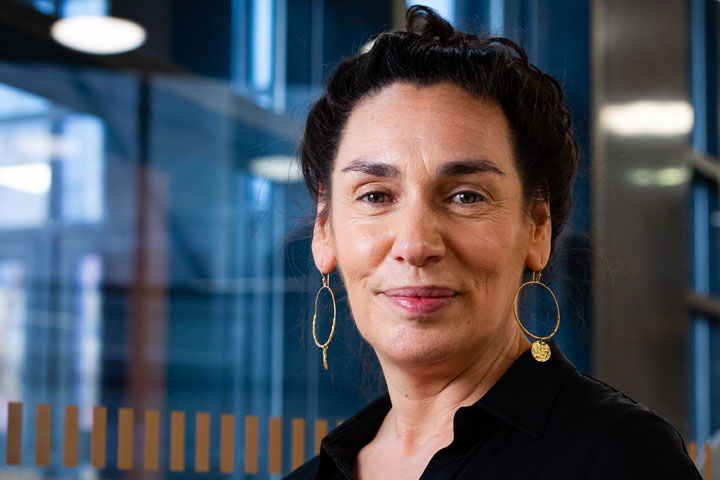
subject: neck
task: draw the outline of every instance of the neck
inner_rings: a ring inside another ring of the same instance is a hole
[[[406,451],[411,452],[433,438],[447,444],[452,440],[454,414],[460,407],[472,405],[485,395],[516,359],[529,347],[529,342],[517,328],[509,340],[501,341],[495,340],[488,342],[488,348],[462,363],[457,363],[436,368],[414,369],[410,371],[406,368],[393,366],[391,362],[381,361],[392,403],[392,407],[381,428],[385,434],[395,436]]]

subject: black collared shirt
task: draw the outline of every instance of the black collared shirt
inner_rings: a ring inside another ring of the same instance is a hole
[[[686,450],[681,436],[666,420],[616,390],[578,371],[563,355],[556,343],[550,341],[552,356],[546,363],[536,362],[528,351],[521,355],[486,394],[476,404],[458,409],[454,417],[454,438],[451,444],[437,452],[426,467],[421,479],[554,479],[603,479],[701,479]],[[287,480],[322,479],[332,480],[351,479],[355,459],[360,450],[373,439],[391,406],[388,395],[374,401],[323,439],[320,454],[288,476]]]

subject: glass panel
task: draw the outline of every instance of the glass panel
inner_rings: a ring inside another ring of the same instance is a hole
[[[710,294],[720,299],[720,197],[717,183],[713,183],[709,189],[708,216],[709,225],[708,230],[709,242],[708,240],[709,272],[709,290]]]
[[[693,249],[692,253],[693,263],[693,280],[694,290],[700,295],[720,296],[720,207],[717,183],[699,176],[693,182],[692,193]]]
[[[717,163],[720,141],[718,116],[719,88],[718,63],[720,35],[719,23],[720,7],[716,0],[692,0],[690,4],[691,27],[690,31],[691,45],[690,53],[693,107],[695,119],[691,144],[695,150]],[[691,261],[691,285],[696,295],[720,298],[720,205],[717,180],[708,178],[697,172],[692,185],[690,235],[692,240]],[[691,405],[693,412],[695,441],[700,442],[710,441],[713,445],[717,445],[720,428],[720,350],[717,345],[720,340],[720,326],[716,317],[698,317],[692,320],[693,332],[691,347],[693,356],[693,393]],[[702,451],[698,460],[707,461]]]
[[[289,471],[291,464],[293,417],[305,420],[305,459],[314,453],[315,420],[326,421],[330,428],[378,395],[377,367],[353,327],[338,277],[331,280],[339,303],[339,323],[329,355],[330,371],[321,371],[321,357],[309,330],[315,291],[321,284],[309,258],[310,207],[295,161],[294,124],[236,96],[229,86],[211,81],[157,75],[147,81],[127,74],[109,79],[101,71],[74,70],[72,83],[62,86],[83,95],[65,106],[49,100],[47,112],[3,124],[13,145],[32,135],[29,151],[6,156],[4,162],[49,164],[56,180],[43,194],[47,204],[44,218],[27,214],[28,202],[12,201],[23,212],[18,218],[34,218],[33,230],[21,235],[5,220],[4,249],[25,243],[39,262],[25,266],[15,258],[3,266],[4,334],[6,353],[2,381],[16,386],[3,389],[6,402],[21,400],[22,468],[35,473],[37,444],[33,433],[43,418],[37,404],[50,404],[52,423],[47,427],[54,442],[65,442],[68,407],[77,407],[77,466],[64,467],[70,472],[101,465],[102,478],[121,477],[127,462],[128,427],[144,439],[147,413],[158,412],[158,468],[164,472],[176,467],[191,473],[196,467],[195,436],[202,434],[196,413],[208,412],[211,443],[209,462],[217,469],[221,459],[218,445],[222,415],[232,415],[236,434],[233,452],[237,473],[246,468],[242,461],[245,448],[257,448],[258,469],[272,472],[276,439],[271,433],[272,418],[281,418],[282,471]],[[185,413],[184,464],[173,453],[173,411]],[[92,455],[100,422],[97,407],[105,408],[105,463]],[[320,303],[319,335],[328,335],[330,306],[325,297]],[[257,437],[245,445],[246,416],[258,419]],[[57,468],[66,462],[62,448],[52,450],[49,462]],[[145,451],[132,449],[134,469],[144,467]],[[62,83],[63,70],[45,66],[48,78]],[[113,81],[113,96],[108,96],[107,81]],[[16,442],[11,428],[6,442]],[[90,112],[112,112],[98,117]],[[14,209],[2,209],[7,218]]]
[[[718,318],[712,318],[711,322],[709,343],[710,347],[710,357],[709,359],[711,368],[709,373],[710,377],[710,413],[709,432],[717,436],[720,431],[720,323]]]
[[[20,260],[14,259],[1,259],[0,264],[0,340],[0,390],[0,404],[4,407],[11,402],[17,402],[23,399],[26,368],[25,362],[27,345],[28,319],[29,315],[27,302],[28,292],[27,265]],[[0,447],[5,447],[8,429],[8,416],[0,414]],[[27,441],[20,446],[26,448],[30,445]]]
[[[22,366],[26,347],[25,326],[27,315],[26,301],[27,297],[26,270],[25,266],[19,260],[5,260],[0,262],[0,340],[0,358],[2,358],[2,367],[0,371],[0,403],[5,406],[9,401],[16,401],[21,398]],[[7,417],[0,415],[0,431],[5,432],[7,428]]]
[[[41,97],[29,93],[17,88],[14,88],[8,85],[0,84],[0,120],[22,116],[30,116],[34,114],[38,114],[45,113],[49,110],[51,103]]]
[[[61,131],[62,141],[68,147],[57,157],[62,169],[62,217],[68,222],[85,222],[92,223],[101,221],[104,211],[104,191],[103,186],[104,164],[104,135],[102,122],[93,116],[85,115],[69,115],[62,120]]]
[[[710,201],[710,187],[709,183],[698,176],[693,183],[692,192],[692,229],[693,247],[692,251],[693,265],[693,283],[694,291],[701,295],[707,295],[709,292],[710,275],[709,270],[709,256],[710,252],[709,239],[709,220],[708,216]]]
[[[6,206],[0,209],[0,228],[23,228],[39,226],[49,219],[49,194],[52,183],[51,152],[52,144],[51,125],[49,120],[33,117],[29,120],[21,119],[14,121],[9,118],[0,124],[0,144],[4,153],[0,158],[0,205]],[[18,116],[24,115],[20,109]]]
[[[712,381],[716,369],[712,368],[711,357],[715,349],[711,348],[711,338],[716,334],[711,328],[707,318],[698,317],[693,320],[692,338],[693,370],[692,374],[693,386],[694,440],[700,444],[708,440],[712,431],[711,426],[713,400]]]
[[[48,61],[0,61],[0,449],[7,453],[0,475],[15,478],[146,478],[187,477],[276,478],[316,453],[316,439],[377,396],[384,386],[372,349],[361,340],[352,320],[341,281],[335,272],[330,281],[338,303],[337,324],[325,372],[311,332],[315,295],[322,283],[309,251],[314,211],[299,172],[297,152],[306,110],[318,94],[322,78],[339,59],[358,50],[356,42],[392,25],[391,11],[383,0],[367,3],[233,1],[229,2],[164,2],[157,11],[146,2],[52,1],[25,2],[51,14],[106,13],[140,21],[148,30],[148,43],[138,51],[112,57],[93,57],[62,51],[48,38],[27,48]],[[318,304],[318,337],[328,338],[333,307],[325,294]],[[36,23],[47,27],[51,20],[28,8]],[[455,2],[439,2],[439,9],[453,16]],[[552,311],[536,328],[552,328]],[[198,19],[197,32],[182,28]]]

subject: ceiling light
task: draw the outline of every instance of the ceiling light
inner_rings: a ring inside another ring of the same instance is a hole
[[[51,171],[50,166],[46,163],[34,163],[30,164],[0,166],[0,185],[27,193],[34,194],[42,194],[47,193],[51,185]]]
[[[653,169],[643,168],[633,169],[628,172],[628,180],[633,184],[638,186],[657,187],[669,187],[681,185],[688,181],[689,177],[689,173],[687,169],[680,167],[671,167],[667,168]]]
[[[104,55],[123,53],[138,48],[145,42],[146,36],[145,29],[137,23],[127,20],[113,17],[92,15],[94,16],[76,16],[59,19],[51,26],[51,35],[56,41],[66,47],[86,53]]]
[[[604,106],[600,111],[600,119],[603,127],[613,134],[624,136],[667,136],[688,134],[693,126],[693,110],[691,105],[686,102],[673,102],[639,101],[626,104]]]
[[[249,169],[251,173],[264,177],[272,181],[290,183],[299,181],[303,178],[300,168],[300,163],[297,158],[285,155],[275,155],[269,156],[257,157],[250,162]]]

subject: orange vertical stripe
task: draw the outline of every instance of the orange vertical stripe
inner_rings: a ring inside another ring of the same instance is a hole
[[[107,411],[106,407],[93,407],[93,422],[91,438],[91,466],[98,468],[105,468],[106,460],[106,438],[107,416]]]
[[[171,431],[170,454],[170,471],[184,471],[185,467],[185,460],[184,456],[185,444],[185,412],[181,411],[171,411]]]
[[[78,448],[79,428],[78,424],[79,416],[79,410],[77,406],[69,405],[65,407],[64,429],[63,448],[63,466],[70,467],[78,466]]]
[[[707,442],[704,446],[704,471],[703,478],[710,480],[713,478],[712,473],[712,467],[713,463],[712,458],[713,457],[712,452],[712,445]]]
[[[231,414],[223,414],[221,417],[221,431],[220,435],[221,439],[220,466],[221,473],[232,473],[234,470],[234,427],[235,417]]]
[[[16,402],[10,402],[8,405],[8,424],[6,450],[6,464],[11,465],[19,465],[21,461],[22,431],[22,403]]]
[[[314,450],[314,454],[317,455],[320,453],[321,443],[322,439],[327,435],[328,429],[328,421],[326,420],[319,419],[315,421]]]
[[[145,410],[145,427],[144,437],[145,441],[144,450],[144,470],[158,470],[159,466],[159,410]]]
[[[118,436],[117,459],[117,468],[120,470],[130,470],[133,466],[133,427],[134,413],[132,408],[119,408],[118,413]]]
[[[279,417],[270,417],[269,422],[269,437],[268,472],[271,474],[282,474],[282,419]]]
[[[195,472],[208,472],[210,468],[209,452],[210,430],[210,414],[205,412],[201,413],[196,413],[195,446]]]
[[[696,459],[697,457],[697,446],[695,442],[689,442],[687,445],[687,450],[690,457],[693,461],[693,462],[697,463]]]
[[[36,409],[35,451],[35,464],[39,466],[49,466],[50,462],[51,420],[51,405],[45,404],[37,404]]]
[[[305,461],[305,420],[301,418],[292,418],[292,438],[291,467],[293,470],[302,465]]]
[[[245,416],[245,473],[252,474],[258,474],[258,449],[259,421],[257,416]]]

